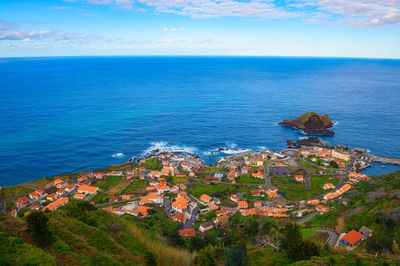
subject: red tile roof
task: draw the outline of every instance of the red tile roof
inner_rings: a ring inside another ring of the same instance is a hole
[[[190,229],[185,229],[179,230],[179,234],[183,237],[194,236],[196,235],[195,229],[193,228],[188,228]]]
[[[359,241],[364,237],[362,234],[354,230],[352,230],[344,236],[343,236],[342,240],[343,240],[347,242],[352,245],[356,244]]]

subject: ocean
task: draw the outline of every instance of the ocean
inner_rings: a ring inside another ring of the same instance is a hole
[[[1,58],[0,64],[0,186],[15,184],[39,178],[88,169],[94,169],[125,162],[131,157],[156,147],[165,149],[176,148],[197,152],[210,165],[226,154],[209,155],[209,151],[222,147],[230,148],[229,154],[236,149],[270,149],[279,150],[285,148],[287,139],[296,140],[306,137],[302,132],[276,124],[284,119],[297,117],[305,112],[312,111],[329,115],[335,123],[335,136],[321,137],[332,144],[341,144],[369,149],[375,155],[400,158],[400,60],[279,57],[62,57],[40,58]],[[394,171],[400,167],[387,167]]]

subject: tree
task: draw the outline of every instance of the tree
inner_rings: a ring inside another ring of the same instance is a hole
[[[38,245],[43,246],[50,244],[52,242],[53,238],[51,231],[49,231],[48,226],[47,224],[49,219],[48,218],[43,212],[39,211],[34,211],[29,214],[28,215],[26,219],[28,227],[28,231],[29,231],[32,237],[33,241],[37,243]]]
[[[191,237],[189,241],[189,249],[191,252],[203,249],[206,245],[205,240],[203,238],[199,237]]]
[[[332,168],[339,168],[339,165],[334,161],[330,161],[330,163],[329,163]]]
[[[207,247],[207,248],[200,250],[194,261],[194,265],[199,266],[215,266],[216,264],[214,257],[214,255],[210,247]]]
[[[283,228],[282,232],[281,245],[281,249],[287,253],[288,258],[293,261],[297,261],[301,260],[308,259],[313,256],[319,256],[319,251],[318,246],[314,243],[310,241],[304,241],[302,236],[300,232],[300,227],[296,224],[289,223]]]
[[[248,258],[246,245],[242,241],[241,243],[232,247],[229,251],[227,255],[227,259],[225,265],[228,266],[247,266],[249,263],[249,258]]]

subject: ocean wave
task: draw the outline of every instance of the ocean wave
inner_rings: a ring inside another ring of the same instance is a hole
[[[124,157],[125,156],[124,153],[116,153],[112,155],[111,156],[111,157],[116,158],[120,157]]]
[[[151,146],[144,151],[144,154],[148,154],[153,152],[156,151],[160,152],[179,151],[183,151],[192,153],[196,153],[197,149],[196,147],[187,146],[183,145],[182,146],[178,145],[171,145],[167,142],[150,142]]]
[[[215,149],[214,149],[210,151],[202,153],[205,155],[215,155],[221,153],[228,155],[230,155],[242,153],[250,151],[249,149],[235,148],[230,148],[223,147]]]

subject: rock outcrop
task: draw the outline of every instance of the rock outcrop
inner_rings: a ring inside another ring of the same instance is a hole
[[[313,112],[308,112],[295,119],[290,120],[286,119],[279,123],[279,125],[290,126],[302,130],[307,134],[314,135],[334,135],[335,133],[328,129],[334,126],[329,116],[325,114],[323,115],[319,115]]]

